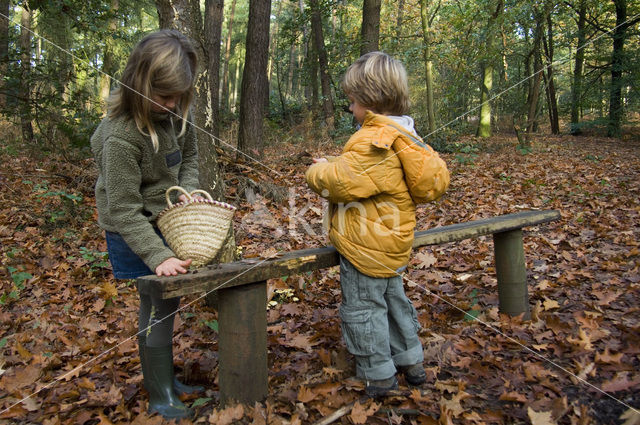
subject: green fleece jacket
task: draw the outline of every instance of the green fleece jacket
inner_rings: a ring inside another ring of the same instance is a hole
[[[129,246],[145,263],[153,271],[165,260],[176,255],[162,242],[154,229],[156,217],[167,205],[165,197],[166,189],[174,185],[179,185],[189,192],[198,188],[198,156],[195,129],[189,124],[184,136],[176,137],[181,128],[181,122],[168,114],[156,116],[154,122],[159,141],[159,149],[157,153],[153,149],[150,137],[141,134],[133,120],[125,117],[104,118],[91,138],[91,148],[98,167],[99,174],[95,189],[99,225],[105,230],[120,234]]]

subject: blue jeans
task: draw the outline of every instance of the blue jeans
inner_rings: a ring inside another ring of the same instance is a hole
[[[146,345],[153,347],[163,347],[171,344],[175,314],[180,302],[180,297],[164,299],[158,296],[140,294],[139,324],[139,332],[146,336]],[[132,251],[120,234],[106,231],[106,236],[109,258],[112,266],[114,277],[118,279],[133,279],[154,273],[142,260],[139,256]],[[155,232],[162,236],[157,228]]]
[[[120,234],[112,232],[106,231],[106,237],[109,259],[112,266],[114,277],[118,279],[134,279],[142,276],[149,275],[154,273],[142,260],[138,255],[133,252]],[[159,229],[155,231],[159,234]]]
[[[340,275],[342,294],[342,303],[340,307],[341,327],[347,349],[356,357],[356,376],[366,380],[377,380],[386,379],[396,374],[396,366],[406,366],[420,363],[424,360],[422,344],[418,337],[419,326],[416,310],[405,294],[401,275],[388,278],[377,278],[366,276],[359,271],[345,258],[340,256]]]

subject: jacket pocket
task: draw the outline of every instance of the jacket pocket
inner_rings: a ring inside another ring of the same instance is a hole
[[[357,356],[368,356],[374,353],[373,346],[373,331],[371,321],[371,313],[366,310],[354,310],[342,305],[340,308],[341,326],[346,346],[350,353]]]
[[[177,150],[173,152],[166,155],[165,154],[165,159],[167,167],[167,168],[171,168],[181,163],[182,161],[182,155],[180,150]]]

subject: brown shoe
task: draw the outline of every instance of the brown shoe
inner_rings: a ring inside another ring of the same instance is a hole
[[[364,381],[366,382],[365,392],[369,397],[376,398],[385,396],[389,391],[398,389],[398,383],[396,378],[397,377],[393,376],[387,379],[379,380]]]
[[[405,376],[407,383],[413,386],[418,386],[424,384],[426,381],[426,373],[423,367],[422,363],[412,365],[404,366],[398,366],[398,370]]]

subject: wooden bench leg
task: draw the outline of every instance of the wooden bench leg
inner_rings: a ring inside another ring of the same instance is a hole
[[[266,280],[256,283],[219,290],[218,312],[219,324],[219,383],[221,403],[236,401],[252,405],[257,401],[262,401],[268,394],[267,335],[266,302]]]
[[[499,299],[499,308],[500,312],[513,316],[524,313],[523,319],[530,320],[530,310],[529,305],[522,232],[521,228],[515,230],[493,234],[495,259],[495,265],[498,285]]]

